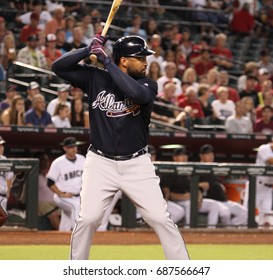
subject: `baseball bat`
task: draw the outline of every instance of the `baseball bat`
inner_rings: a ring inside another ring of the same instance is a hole
[[[122,2],[122,0],[114,0],[113,2],[109,13],[105,24],[102,31],[101,35],[104,36],[106,35],[110,25],[111,25],[111,23]],[[96,61],[97,58],[95,54],[91,54],[90,56],[90,60],[93,62]]]

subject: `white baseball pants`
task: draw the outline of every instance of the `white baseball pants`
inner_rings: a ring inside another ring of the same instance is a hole
[[[94,234],[101,223],[104,214],[116,192],[120,190],[127,195],[138,209],[145,220],[154,230],[158,236],[162,245],[166,259],[175,260],[188,260],[189,258],[184,241],[177,227],[171,219],[167,209],[167,204],[163,197],[159,184],[159,179],[156,175],[154,166],[151,161],[149,153],[126,161],[116,161],[108,159],[89,151],[87,154],[83,174],[83,183],[81,193],[81,210],[71,237],[70,258],[74,260],[85,260],[89,258],[89,253]]]

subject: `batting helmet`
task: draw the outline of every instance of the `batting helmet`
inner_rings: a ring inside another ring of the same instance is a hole
[[[132,35],[129,36],[125,36],[116,41],[113,46],[113,59],[116,64],[118,64],[121,57],[139,57],[148,56],[156,52],[153,51],[148,49],[147,43],[146,43],[144,39],[138,36]]]

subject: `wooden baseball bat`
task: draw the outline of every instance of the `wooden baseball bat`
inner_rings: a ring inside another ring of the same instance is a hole
[[[105,24],[102,31],[101,35],[104,36],[105,36],[114,17],[120,6],[122,2],[122,0],[114,0],[113,2],[109,13]],[[91,54],[90,56],[90,60],[93,62],[96,61],[97,58],[95,54]]]

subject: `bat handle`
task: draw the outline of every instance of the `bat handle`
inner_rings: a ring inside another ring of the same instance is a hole
[[[91,62],[92,64],[96,64],[97,62],[97,56],[95,54],[91,54],[90,57]],[[107,36],[106,35],[108,28],[104,28],[102,31],[101,35],[103,36]]]

